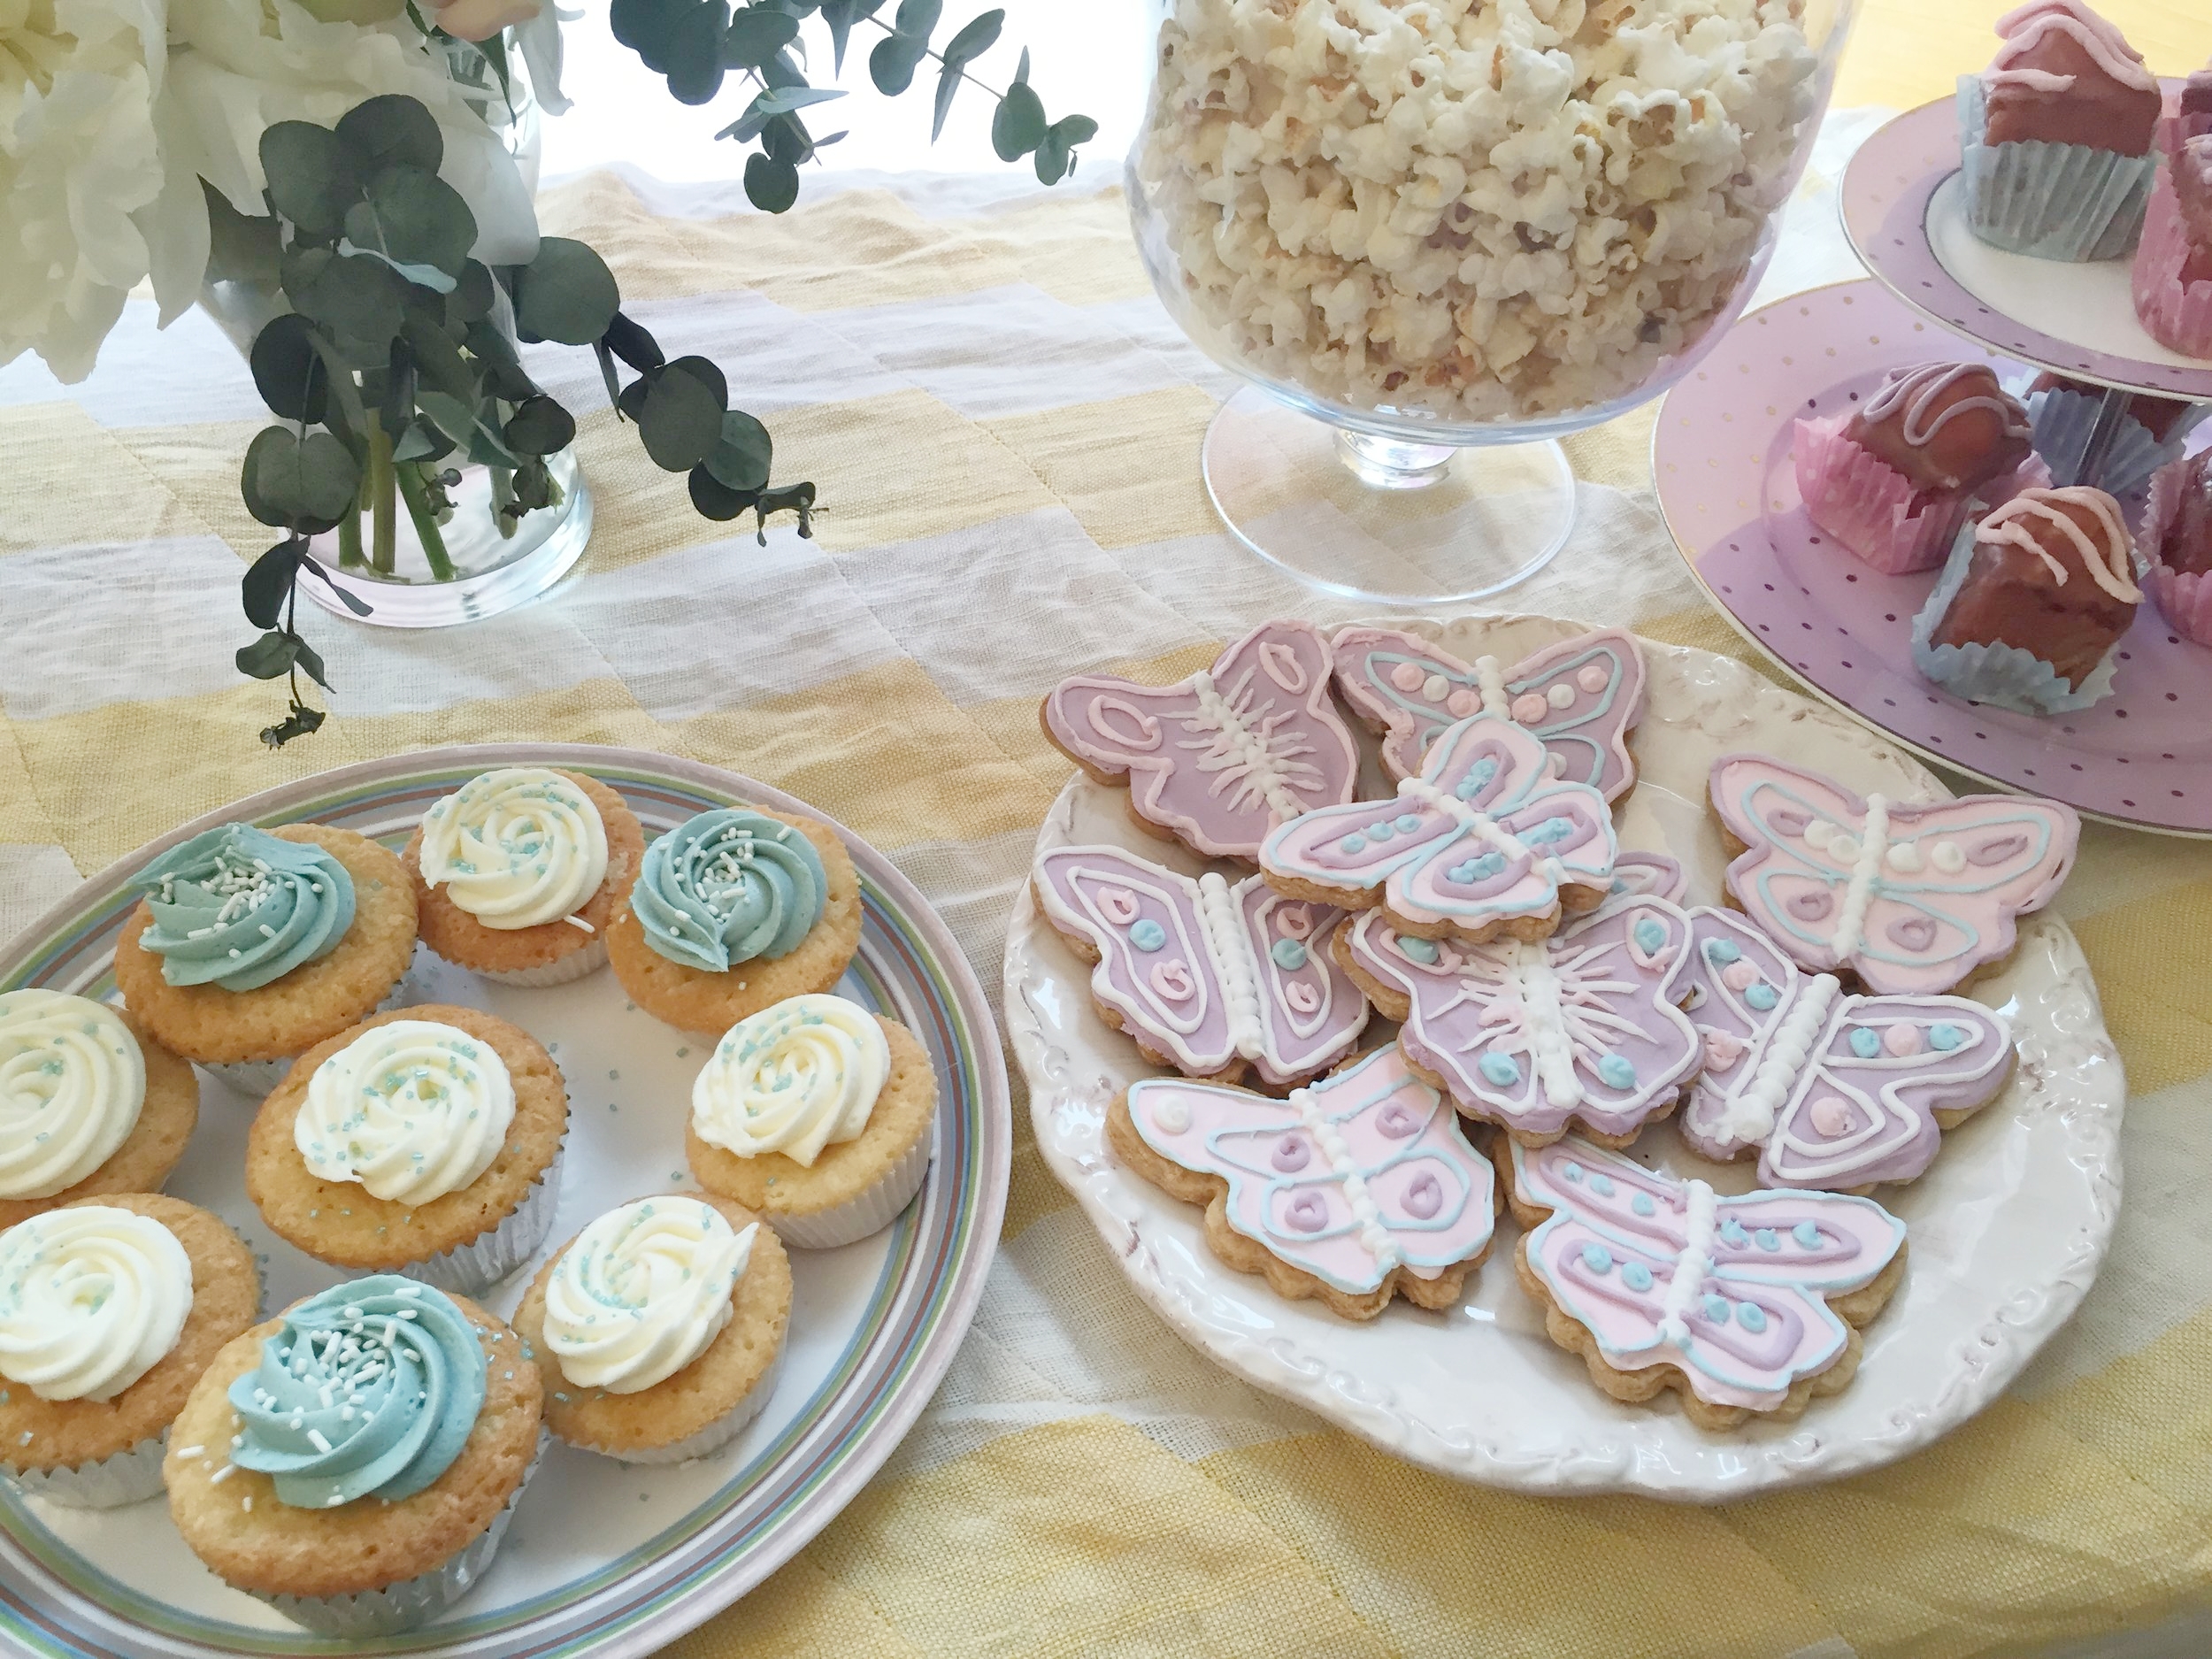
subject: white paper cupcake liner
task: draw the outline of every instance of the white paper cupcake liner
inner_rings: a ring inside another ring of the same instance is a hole
[[[1993,246],[2035,257],[2076,263],[2116,258],[2133,250],[2142,227],[2156,165],[2154,152],[2135,157],[2085,146],[2033,141],[1990,145],[1985,142],[1985,94],[1979,75],[1964,75],[1957,84],[1968,225],[1976,236]]]
[[[518,1206],[489,1232],[426,1259],[400,1267],[398,1272],[443,1290],[475,1297],[515,1272],[527,1262],[549,1233],[557,1210],[565,1151],[565,1139],[550,1164],[524,1195]]]
[[[762,1212],[785,1245],[815,1250],[836,1248],[877,1233],[895,1221],[920,1188],[930,1160],[934,1138],[933,1129],[926,1127],[913,1146],[902,1155],[870,1188],[835,1206],[798,1217],[768,1210]]]
[[[2096,477],[2080,475],[2080,461],[2086,452],[2102,400],[2097,396],[2061,387],[2032,394],[2026,401],[2032,425],[2034,450],[2047,462],[2054,478],[2101,488],[2122,501],[2132,522],[2139,518],[2143,494],[2154,472],[2185,451],[2186,436],[2208,412],[2198,406],[2177,417],[2162,442],[2131,415],[2123,419]]]
[[[759,1415],[770,1399],[782,1372],[786,1349],[780,1346],[766,1371],[749,1392],[726,1414],[684,1438],[660,1448],[616,1450],[581,1445],[578,1448],[627,1463],[645,1465],[670,1465],[704,1457],[726,1445]]]
[[[299,1056],[296,1054],[273,1060],[217,1064],[200,1063],[201,1068],[256,1100],[263,1100],[283,1082]],[[376,1014],[411,1005],[419,999],[411,965],[371,1012]]]
[[[529,969],[503,971],[469,970],[484,980],[507,986],[538,989],[578,980],[604,966],[610,957],[605,940],[603,934],[591,940],[585,947],[543,965]]]
[[[70,1508],[108,1509],[141,1502],[165,1490],[162,1469],[168,1435],[167,1428],[127,1450],[76,1468],[6,1470],[7,1475],[23,1494]]]
[[[332,1597],[314,1598],[249,1592],[294,1622],[319,1634],[356,1639],[393,1633],[419,1626],[457,1601],[480,1580],[493,1561],[522,1494],[540,1464],[549,1436],[541,1431],[535,1453],[511,1495],[487,1529],[436,1569],[379,1590]]]
[[[1924,677],[1963,699],[2034,715],[2051,715],[2086,709],[2111,694],[2117,651],[2112,649],[2077,689],[2048,663],[2021,648],[2004,643],[1935,644],[1932,635],[1967,579],[1976,526],[1962,528],[1937,584],[1912,624],[1911,644],[1914,664]]]

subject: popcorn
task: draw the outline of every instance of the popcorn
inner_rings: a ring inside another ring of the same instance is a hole
[[[1801,27],[1805,0],[1175,0],[1158,39],[1158,74],[1137,166],[1153,211],[1154,259],[1182,289],[1186,325],[1202,346],[1267,378],[1357,409],[1389,408],[1471,423],[1547,417],[1629,397],[1699,339],[1740,290],[1793,179],[1800,133],[1816,106],[1816,55]]]

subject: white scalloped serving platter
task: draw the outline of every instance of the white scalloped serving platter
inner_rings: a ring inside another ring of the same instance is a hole
[[[1313,1302],[1290,1302],[1221,1263],[1203,1244],[1198,1208],[1176,1202],[1122,1168],[1101,1143],[1104,1112],[1118,1092],[1154,1070],[1093,1009],[1087,968],[1041,919],[1026,890],[1016,903],[1006,952],[1006,1027],[1028,1083],[1036,1141],[1138,1292],[1181,1336],[1233,1374],[1304,1406],[1396,1455],[1455,1477],[1537,1494],[1634,1492],[1681,1502],[1723,1502],[1878,1467],[1926,1445],[1991,1402],[2075,1309],[2093,1281],[2117,1214],[2124,1083],[2085,961],[2065,924],[2047,915],[2026,918],[2016,957],[1971,992],[2012,1018],[2020,1061],[2004,1094],[1950,1136],[1922,1180],[1877,1194],[1909,1225],[1907,1280],[1866,1334],[1863,1365],[1851,1385],[1792,1423],[1756,1423],[1727,1435],[1701,1432],[1671,1403],[1623,1406],[1593,1386],[1580,1361],[1550,1344],[1510,1265],[1517,1230],[1509,1215],[1460,1307],[1432,1314],[1399,1302],[1366,1325],[1339,1320]],[[1671,853],[1690,872],[1692,902],[1717,902],[1724,855],[1704,798],[1709,764],[1731,750],[1770,751],[1898,800],[1940,798],[1947,791],[1918,761],[1850,719],[1717,655],[1647,641],[1650,702],[1632,742],[1642,775],[1616,814],[1624,846]],[[1197,872],[1203,862],[1133,827],[1123,792],[1076,776],[1041,828],[1038,848],[1110,841]],[[1508,663],[1584,626],[1537,617],[1394,622],[1434,637],[1464,661],[1488,651]],[[1752,1186],[1752,1166],[1700,1160],[1665,1123],[1646,1133],[1632,1153],[1646,1164],[1739,1192]],[[1364,1041],[1385,1041],[1392,1027],[1377,1020]]]

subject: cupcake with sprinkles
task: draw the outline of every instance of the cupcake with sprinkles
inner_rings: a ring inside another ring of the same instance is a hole
[[[938,1087],[930,1056],[909,1029],[833,995],[794,996],[740,1023],[724,1036],[695,1079],[685,1155],[702,1187],[736,1202],[769,1222],[787,1245],[826,1249],[865,1237],[889,1225],[920,1188],[930,1156]]]
[[[190,1065],[150,1040],[127,1014],[89,999],[37,987],[0,994],[0,1227],[12,1225],[36,1213],[100,1194],[157,1192],[173,1170],[197,1122],[199,1085]]]
[[[488,1569],[542,1445],[541,1373],[513,1332],[473,1302],[403,1279],[380,1275],[337,1285],[241,1333],[213,1356],[178,1417],[165,1465],[171,1514],[186,1543],[217,1576],[319,1634],[356,1638],[412,1629],[457,1601]]]
[[[857,949],[863,921],[857,873],[838,833],[817,821],[741,808],[702,812],[655,840],[646,851],[640,877],[610,931],[608,943],[616,976],[639,1007],[682,1030],[715,1034],[787,997],[831,990]]]
[[[775,1233],[733,1200],[710,1194],[662,1194],[626,1204],[594,1220],[540,1271],[514,1316],[514,1327],[548,1371],[547,1423],[556,1438],[628,1463],[672,1463],[704,1455],[727,1444],[766,1404],[780,1365],[793,1292],[789,1263]]]
[[[157,1043],[257,1094],[275,1086],[302,1051],[360,1021],[390,996],[411,965],[418,912],[413,888],[398,860],[385,848],[355,833],[316,824],[286,825],[269,832],[235,822],[196,835],[160,855],[132,880],[143,900],[125,921],[115,955],[116,980],[128,1010]]]
[[[556,1206],[568,1110],[563,1073],[542,1046],[522,1029],[478,1010],[427,1004],[376,1018],[311,1051],[264,1103],[249,1135],[246,1191],[273,1232],[311,1256],[351,1270],[405,1273],[449,1290],[479,1293],[514,1272],[546,1238]]]
[[[216,1354],[257,1317],[261,1284],[252,1253],[231,1229],[207,1210],[157,1194],[109,1194],[42,1212],[0,1232],[0,1467],[20,1491],[69,1507],[107,1508],[139,1501],[162,1490],[165,1445],[195,1383]]]
[[[592,972],[607,962],[607,928],[638,874],[644,839],[637,818],[614,791],[585,773],[511,766],[481,773],[433,805],[401,856],[415,883],[423,941],[442,958],[499,983],[533,987],[565,983]]]

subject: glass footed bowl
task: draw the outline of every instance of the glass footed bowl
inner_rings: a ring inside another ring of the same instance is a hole
[[[1225,525],[1252,550],[1327,591],[1389,603],[1437,603],[1490,594],[1530,576],[1565,545],[1576,512],[1573,472],[1557,440],[1660,396],[1723,335],[1758,283],[1825,107],[1858,0],[1152,0],[1156,46],[1145,118],[1125,165],[1133,230],[1158,296],[1195,346],[1250,382],[1224,405],[1205,437],[1203,475]]]

